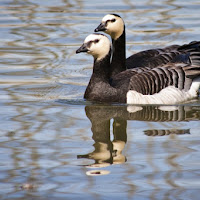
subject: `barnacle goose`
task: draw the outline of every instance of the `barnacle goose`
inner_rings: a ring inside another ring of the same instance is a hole
[[[103,17],[102,21],[99,26],[95,30],[94,32],[103,31],[111,36],[112,40],[113,53],[111,65],[111,77],[117,74],[122,71],[126,70],[126,68],[131,69],[131,68],[140,67],[145,68],[142,70],[148,70],[149,68],[160,67],[166,64],[171,62],[175,63],[178,62],[189,63],[193,63],[193,59],[196,55],[200,56],[200,41],[194,41],[188,44],[182,45],[173,45],[158,49],[152,49],[144,51],[139,52],[133,55],[126,59],[126,43],[125,24],[123,20],[119,15],[115,14],[108,14]]]
[[[111,68],[110,64],[111,52],[111,47],[109,39],[105,35],[99,34],[92,34],[87,36],[83,44],[76,52],[77,53],[86,52],[94,57],[94,61],[93,72],[91,78],[84,94],[84,98],[88,100],[104,102],[118,102],[132,104],[172,104],[188,100],[197,97],[197,93],[200,85],[200,57],[196,57],[195,62],[197,64],[177,63],[172,63],[138,73],[132,73],[133,69],[128,69],[112,77],[112,83],[109,76]]]

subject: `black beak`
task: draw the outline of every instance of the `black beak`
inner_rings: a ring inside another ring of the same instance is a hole
[[[87,44],[83,44],[81,47],[76,50],[76,54],[83,52],[87,52],[88,51]]]
[[[101,31],[105,31],[106,29],[106,23],[101,23],[94,31],[96,32]]]

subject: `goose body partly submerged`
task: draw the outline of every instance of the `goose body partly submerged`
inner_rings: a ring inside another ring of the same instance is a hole
[[[108,102],[116,102],[132,104],[172,104],[185,101],[197,97],[198,90],[200,85],[200,57],[196,56],[194,60],[195,64],[189,63],[171,63],[155,68],[146,70],[138,69],[139,73],[135,73],[135,70],[129,69],[122,72],[114,76],[110,79],[111,66],[110,62],[111,54],[111,48],[109,40],[107,37],[101,34],[92,34],[85,38],[83,45],[75,52],[77,53],[86,52],[94,57],[94,63],[92,76],[86,89],[84,96],[85,99],[93,101]]]
[[[95,30],[94,32],[103,31],[111,36],[112,40],[112,47],[113,51],[110,76],[112,77],[121,72],[127,69],[138,68],[138,67],[142,68],[146,67],[150,68],[161,67],[168,63],[180,63],[180,62],[188,64],[194,64],[193,61],[196,57],[196,56],[200,56],[200,41],[194,41],[188,44],[180,45],[173,45],[165,47],[166,48],[152,49],[148,50],[139,52],[133,55],[126,59],[126,41],[125,24],[123,20],[119,15],[115,14],[109,14],[104,16],[99,26]]]

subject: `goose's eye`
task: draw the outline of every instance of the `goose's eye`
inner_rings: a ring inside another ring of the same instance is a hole
[[[116,19],[112,19],[111,21],[112,23],[116,21]]]
[[[98,43],[99,41],[99,39],[94,40],[94,43]]]

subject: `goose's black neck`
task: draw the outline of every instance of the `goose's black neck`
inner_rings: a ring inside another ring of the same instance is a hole
[[[100,60],[94,59],[93,73],[91,79],[95,79],[97,78],[103,81],[109,81],[110,69],[110,62],[111,52],[111,48],[109,52],[104,58],[103,58]]]
[[[117,74],[125,70],[126,70],[126,40],[125,27],[124,25],[124,30],[121,36],[116,40],[112,39],[112,52],[113,50],[111,65],[111,72],[110,77],[112,77]]]
[[[91,94],[96,93],[94,94],[98,94],[97,88],[103,83],[108,84],[109,84],[110,72],[110,66],[111,48],[109,52],[104,58],[103,58],[100,60],[94,59],[93,72],[88,85],[85,92],[84,97],[84,98],[93,100],[92,99]],[[105,88],[104,89],[105,91]]]

